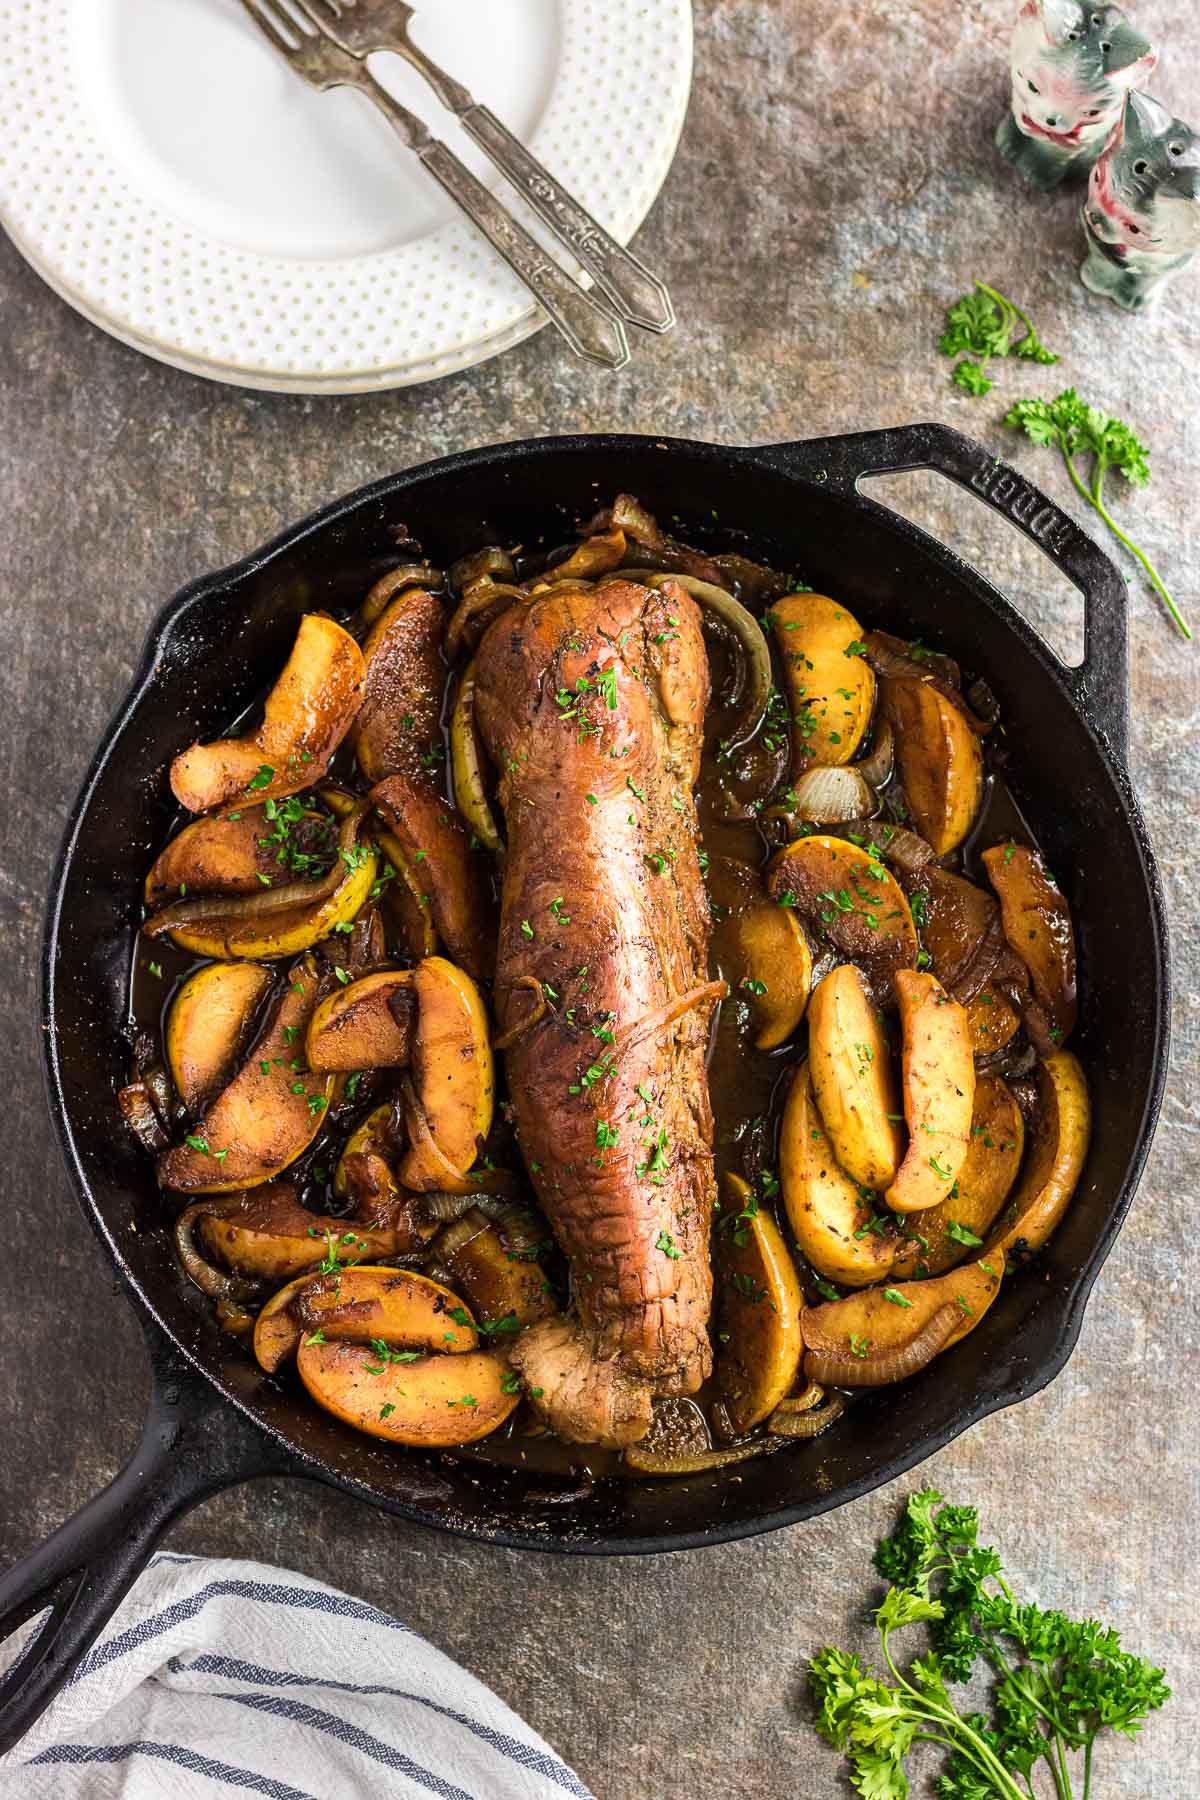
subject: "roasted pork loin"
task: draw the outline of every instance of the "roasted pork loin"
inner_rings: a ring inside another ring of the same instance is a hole
[[[685,590],[671,583],[656,592],[615,576],[594,589],[548,589],[491,625],[478,653],[476,717],[497,770],[507,835],[495,1001],[521,1149],[572,1274],[573,1311],[524,1331],[512,1357],[543,1416],[564,1439],[616,1446],[638,1440],[649,1427],[653,1397],[696,1392],[711,1368],[709,1234],[714,1185],[705,1058],[713,1004],[723,990],[707,981],[708,907],[701,874],[695,800],[709,678],[697,607]]]

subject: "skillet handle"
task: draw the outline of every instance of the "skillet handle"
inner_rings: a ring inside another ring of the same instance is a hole
[[[146,1419],[137,1449],[109,1486],[60,1527],[42,1546],[0,1576],[0,1642],[49,1604],[50,1614],[0,1684],[0,1756],[24,1736],[77,1668],[146,1563],[167,1526],[210,1493],[260,1475],[297,1471],[286,1455],[203,1379],[140,1309],[152,1366],[152,1387]]]
[[[753,453],[795,474],[851,496],[862,477],[925,468],[935,470],[982,499],[1035,543],[1082,594],[1084,603],[1084,659],[1077,668],[1062,666],[1061,678],[1089,725],[1122,763],[1128,760],[1128,640],[1126,583],[1117,566],[1076,521],[1017,471],[966,435],[936,422],[915,425],[765,447]]]

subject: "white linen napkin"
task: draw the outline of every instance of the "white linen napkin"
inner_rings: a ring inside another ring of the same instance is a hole
[[[303,1576],[249,1561],[158,1554],[140,1577],[107,1628],[42,1718],[0,1763],[0,1800],[207,1800],[240,1792],[284,1800],[430,1800],[561,1800],[563,1794],[593,1800],[589,1790],[537,1735],[484,1684],[397,1620],[372,1606]],[[0,1647],[0,1674],[14,1661],[37,1623],[33,1621]]]

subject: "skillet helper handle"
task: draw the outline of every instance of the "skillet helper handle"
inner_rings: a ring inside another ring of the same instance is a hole
[[[193,1369],[149,1320],[143,1319],[152,1361],[152,1392],[142,1436],[133,1455],[108,1486],[36,1550],[0,1576],[0,1642],[48,1605],[49,1615],[0,1683],[0,1756],[21,1739],[76,1670],[145,1565],[168,1526],[207,1495],[255,1476],[294,1470],[285,1455]]]
[[[770,447],[764,453],[791,471],[851,495],[862,477],[927,468],[936,471],[983,500],[1039,547],[1084,597],[1084,659],[1078,667],[1062,666],[1061,677],[1087,722],[1121,762],[1128,761],[1129,687],[1127,588],[1119,569],[1075,520],[1016,470],[964,434],[936,422]]]

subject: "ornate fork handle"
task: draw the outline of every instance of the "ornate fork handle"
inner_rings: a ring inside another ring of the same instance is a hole
[[[564,242],[626,319],[653,331],[664,332],[674,324],[674,313],[667,288],[585,210],[486,106],[473,104],[459,114],[461,126],[521,194],[550,230]]]
[[[376,82],[364,65],[357,65],[355,76],[349,82],[372,101],[431,174],[533,294],[568,343],[581,356],[614,371],[629,361],[628,340],[621,320],[581,288],[546,252],[445,144],[431,136],[421,122]]]

